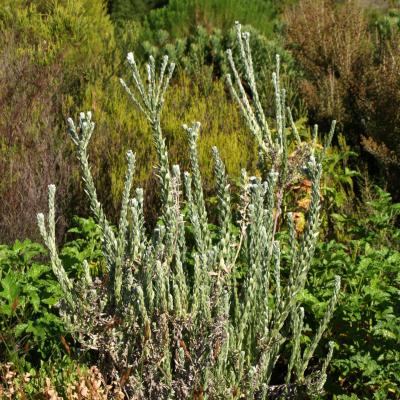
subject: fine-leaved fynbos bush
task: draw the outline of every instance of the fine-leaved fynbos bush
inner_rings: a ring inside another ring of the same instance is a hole
[[[63,139],[65,116],[82,108],[89,100],[86,91],[99,91],[114,73],[116,66],[111,57],[116,50],[113,27],[106,14],[102,0],[78,0],[74,2],[56,2],[44,0],[29,2],[22,0],[5,0],[0,2],[0,35],[1,39],[0,58],[0,101],[3,117],[0,122],[0,242],[10,244],[18,238],[29,237],[33,240],[38,239],[36,227],[32,222],[35,218],[35,210],[46,205],[46,194],[44,189],[51,182],[57,183],[59,193],[64,200],[58,204],[63,212],[58,224],[57,239],[61,239],[72,213],[78,213],[82,210],[71,209],[71,200],[84,195],[80,189],[76,163],[67,162],[72,145]],[[93,101],[90,107],[96,107]]]
[[[61,312],[68,327],[82,347],[97,352],[100,370],[111,381],[118,382],[129,399],[227,399],[306,398],[321,392],[326,378],[327,367],[332,355],[332,342],[323,361],[314,360],[313,355],[331,316],[338,296],[340,279],[335,276],[333,294],[316,331],[305,346],[301,341],[304,313],[298,298],[305,286],[319,231],[321,161],[326,150],[316,147],[316,129],[312,144],[301,143],[289,111],[285,105],[285,92],[279,84],[279,58],[273,78],[276,106],[276,123],[269,124],[262,109],[255,81],[248,35],[236,24],[237,37],[244,74],[240,77],[230,49],[227,54],[232,74],[227,76],[228,85],[259,148],[261,177],[249,177],[243,170],[239,205],[232,204],[228,178],[217,148],[212,149],[216,184],[218,229],[210,229],[199,167],[197,143],[201,123],[183,126],[188,138],[191,171],[182,173],[177,165],[171,167],[161,125],[161,110],[174,67],[165,56],[158,75],[153,57],[148,64],[146,81],[142,80],[132,52],[127,57],[132,73],[133,89],[121,80],[132,101],[150,124],[158,159],[159,190],[161,203],[159,221],[151,233],[146,231],[143,210],[143,189],[136,189],[134,197],[130,196],[136,158],[131,150],[127,154],[127,168],[119,223],[116,228],[110,224],[98,199],[89,166],[87,149],[94,127],[91,112],[81,113],[78,126],[69,118],[69,133],[75,145],[94,219],[101,229],[106,273],[93,278],[87,263],[83,261],[84,275],[73,280],[68,276],[58,255],[55,240],[55,186],[49,185],[49,215],[38,214],[39,229],[50,252],[52,266],[64,292]],[[297,233],[292,214],[287,212],[286,191],[290,185],[306,177],[311,183],[310,202],[303,232]],[[278,234],[282,226],[288,226],[287,242],[278,242]],[[288,156],[288,140],[298,141],[297,150]],[[280,357],[284,343],[291,351],[289,358]],[[333,134],[334,124],[326,142]],[[286,129],[287,121],[293,129]]]

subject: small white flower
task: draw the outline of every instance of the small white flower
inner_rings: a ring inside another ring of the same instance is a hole
[[[134,56],[133,52],[129,52],[127,55],[127,61],[132,64],[136,61],[134,61]]]
[[[67,122],[70,128],[74,130],[75,128],[75,126],[72,118],[70,116],[67,120]]]

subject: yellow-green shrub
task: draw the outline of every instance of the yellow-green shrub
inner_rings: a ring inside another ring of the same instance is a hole
[[[246,136],[244,124],[235,105],[225,93],[225,83],[220,80],[215,80],[209,90],[205,93],[197,82],[193,82],[189,76],[181,73],[170,87],[164,110],[163,127],[172,164],[179,163],[183,169],[188,167],[188,153],[187,142],[182,125],[182,120],[189,124],[197,118],[202,124],[199,152],[201,168],[204,172],[203,179],[206,190],[209,190],[213,181],[210,148],[215,145],[220,149],[221,155],[225,160],[227,169],[231,176],[238,176],[241,168],[246,167],[250,171],[255,169],[256,147],[253,141]],[[99,194],[111,214],[116,216],[123,187],[120,177],[124,175],[126,162],[124,154],[130,148],[136,153],[137,163],[135,179],[137,185],[144,185],[147,189],[148,203],[155,202],[152,176],[156,159],[150,128],[144,117],[133,108],[128,98],[124,96],[118,80],[112,77],[107,87],[92,88],[85,101],[84,108],[93,110],[97,117],[97,126],[91,149],[91,160]],[[151,208],[155,204],[148,204]]]

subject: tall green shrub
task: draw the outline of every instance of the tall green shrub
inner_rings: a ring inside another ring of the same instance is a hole
[[[0,199],[0,242],[12,241],[16,238],[34,237],[37,232],[32,227],[33,209],[42,206],[46,201],[42,189],[52,182],[56,182],[64,200],[60,205],[64,215],[68,214],[71,198],[77,198],[78,179],[74,179],[74,168],[66,160],[72,147],[62,139],[66,116],[81,108],[85,97],[85,90],[98,85],[114,73],[111,58],[115,46],[112,26],[106,14],[102,0],[53,1],[41,0],[33,2],[6,0],[0,3],[0,100],[2,115],[0,122]],[[65,226],[65,222],[60,221],[60,227]]]
[[[136,159],[132,151],[127,152],[127,165],[119,224],[115,229],[107,218],[99,201],[89,166],[87,149],[94,129],[91,112],[81,113],[78,126],[69,118],[69,133],[75,145],[93,215],[102,232],[102,242],[107,272],[101,281],[92,277],[87,263],[83,262],[84,276],[74,281],[67,274],[58,255],[55,240],[55,185],[49,185],[49,215],[38,214],[39,229],[49,250],[53,270],[64,292],[62,311],[66,323],[83,347],[97,351],[99,366],[109,379],[122,385],[127,396],[146,399],[183,398],[302,398],[320,393],[326,380],[327,366],[332,356],[333,344],[329,345],[328,355],[314,372],[309,371],[310,362],[331,316],[338,297],[340,278],[335,276],[333,294],[314,336],[304,347],[301,342],[304,314],[298,296],[305,286],[319,231],[321,160],[326,150],[317,151],[314,141],[294,162],[288,158],[287,141],[292,138],[300,142],[295,126],[291,133],[286,127],[285,91],[279,85],[279,62],[273,78],[276,102],[276,124],[270,127],[260,104],[253,69],[248,35],[236,24],[241,62],[245,65],[243,78],[252,95],[247,95],[230,50],[227,54],[233,76],[227,76],[230,89],[260,150],[260,163],[264,178],[250,177],[242,171],[240,200],[236,212],[232,210],[230,186],[225,166],[216,147],[212,149],[216,184],[218,225],[213,231],[209,225],[200,171],[197,143],[201,123],[182,126],[188,138],[190,171],[183,174],[184,200],[182,196],[182,175],[177,164],[171,167],[165,138],[161,126],[161,114],[165,94],[175,66],[164,57],[159,75],[153,57],[147,66],[147,83],[143,82],[132,53],[127,58],[132,71],[133,89],[121,80],[131,99],[150,124],[158,161],[157,170],[161,203],[159,222],[150,234],[144,229],[143,192],[140,188],[130,197]],[[306,175],[312,183],[309,213],[303,234],[297,237],[291,213],[286,214],[283,206],[286,187],[300,175]],[[291,355],[284,370],[285,377],[274,383],[272,378],[285,341],[291,349]],[[289,226],[289,259],[281,258],[282,243],[278,241],[278,229],[283,222]]]

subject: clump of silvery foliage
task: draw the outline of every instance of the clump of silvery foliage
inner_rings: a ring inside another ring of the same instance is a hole
[[[197,142],[201,123],[183,126],[189,142],[191,171],[182,173],[177,165],[170,166],[167,149],[161,126],[161,110],[174,66],[164,57],[159,74],[152,57],[147,66],[147,80],[143,82],[132,52],[126,57],[132,72],[133,90],[121,79],[122,85],[136,106],[147,118],[151,126],[158,159],[159,190],[162,205],[158,223],[152,232],[146,232],[143,208],[143,191],[140,187],[131,195],[136,156],[129,150],[119,225],[115,227],[110,224],[98,199],[89,166],[87,148],[95,126],[90,112],[81,113],[78,126],[69,118],[69,134],[75,144],[92,213],[102,231],[102,244],[107,270],[102,278],[93,278],[87,262],[83,263],[84,277],[74,280],[68,277],[58,255],[55,242],[55,186],[49,185],[49,212],[47,223],[43,214],[38,214],[39,229],[50,252],[52,266],[64,293],[61,309],[66,324],[81,346],[97,352],[99,366],[106,377],[122,386],[127,399],[239,399],[306,398],[321,393],[326,379],[327,367],[333,353],[333,343],[329,344],[324,361],[311,360],[331,316],[338,297],[340,278],[335,279],[332,297],[316,332],[305,345],[301,341],[305,313],[298,298],[305,286],[319,231],[321,161],[324,154],[313,142],[305,146],[301,141],[289,111],[285,105],[285,93],[279,85],[279,58],[273,80],[275,89],[276,117],[274,125],[270,128],[260,104],[252,62],[248,33],[242,33],[240,24],[235,25],[244,75],[240,77],[230,49],[227,54],[232,73],[227,82],[259,147],[262,178],[241,174],[240,199],[236,212],[232,211],[230,187],[224,164],[216,148],[211,149],[215,167],[218,225],[218,233],[210,230],[199,168]],[[312,182],[309,207],[304,232],[296,232],[292,214],[284,212],[285,192],[293,180],[303,176]],[[288,156],[288,138],[297,141],[297,157]],[[287,242],[281,243],[278,239],[280,226],[288,226]],[[271,376],[278,367],[283,378],[271,385]],[[279,360],[284,346],[291,351],[289,358]],[[284,247],[289,249],[285,257],[280,257]]]

